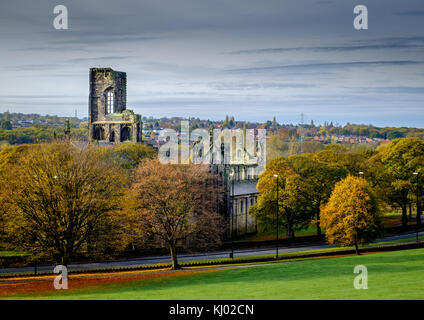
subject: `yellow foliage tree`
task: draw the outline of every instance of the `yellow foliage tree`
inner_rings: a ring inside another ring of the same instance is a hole
[[[347,246],[354,245],[357,253],[359,256],[358,244],[371,242],[376,238],[382,226],[381,221],[382,221],[376,197],[365,179],[352,176],[348,177],[337,183],[328,202],[323,209],[321,213],[321,222],[326,231],[326,236],[329,243],[341,246]]]
[[[101,156],[96,147],[89,147],[83,152],[64,143],[33,145],[17,159],[16,163],[8,165],[6,170],[0,170],[0,182],[8,182],[0,185],[0,213],[5,215],[4,231],[8,240],[18,249],[32,252],[33,256],[48,257],[66,265],[73,258],[82,252],[92,254],[104,254],[112,250],[123,250],[126,245],[124,229],[124,218],[120,212],[124,193],[129,184],[127,173],[114,162],[107,162]],[[14,150],[10,155],[15,155],[18,150]]]

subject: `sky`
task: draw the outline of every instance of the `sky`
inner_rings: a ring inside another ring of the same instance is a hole
[[[379,126],[395,126],[424,127],[424,2],[420,0],[253,0],[55,0],[2,0],[0,4],[0,111],[73,116],[76,110],[79,117],[88,116],[89,67],[109,67],[127,73],[127,107],[146,117],[176,116],[220,120],[228,114],[238,120],[262,122],[276,118],[279,123],[299,123],[303,112],[305,121],[368,124]],[[65,5],[68,10],[69,30],[56,30],[53,25],[55,5]],[[360,4],[368,8],[368,30],[356,30],[353,25],[355,6]]]

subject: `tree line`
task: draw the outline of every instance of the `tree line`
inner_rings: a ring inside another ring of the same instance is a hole
[[[51,261],[65,265],[79,257],[114,257],[123,252],[139,248],[167,247],[171,253],[173,269],[178,267],[176,252],[178,248],[189,246],[201,247],[218,243],[222,240],[223,221],[217,210],[222,192],[216,185],[216,177],[210,174],[207,167],[191,165],[181,166],[160,164],[153,150],[143,145],[129,143],[105,147],[90,145],[79,148],[64,142],[4,147],[0,152],[0,239],[2,246],[12,250],[19,250],[31,253],[33,259]]]
[[[402,226],[408,225],[408,208],[415,204],[417,213],[415,222],[421,225],[422,204],[422,177],[424,173],[424,142],[417,138],[401,138],[393,140],[390,144],[380,146],[376,150],[366,149],[355,152],[338,145],[330,145],[321,151],[286,157],[276,157],[269,162],[257,185],[260,195],[256,204],[250,208],[250,213],[258,219],[262,230],[275,230],[277,217],[289,237],[293,238],[296,232],[312,224],[316,224],[317,234],[320,236],[322,224],[326,230],[327,240],[347,246],[369,241],[381,231],[381,207],[389,206],[402,208]]]
[[[0,152],[0,245],[8,249],[30,252],[34,259],[43,259],[66,264],[79,257],[112,257],[136,249],[167,247],[171,255],[173,269],[178,267],[176,250],[186,247],[207,247],[218,245],[223,240],[225,220],[219,212],[225,192],[218,176],[211,174],[208,167],[196,165],[165,165],[159,163],[155,151],[141,144],[126,143],[112,146],[101,146],[54,141],[49,143],[3,147]],[[275,229],[276,214],[288,237],[293,238],[297,231],[315,223],[318,235],[325,230],[328,241],[342,245],[354,245],[373,240],[381,229],[381,206],[388,205],[402,208],[402,224],[408,224],[407,209],[414,203],[417,209],[417,224],[421,223],[422,177],[424,173],[424,142],[416,138],[394,139],[390,144],[371,150],[351,151],[339,145],[330,145],[318,152],[274,158],[268,164],[257,185],[260,194],[257,202],[249,211],[258,219],[260,228]]]

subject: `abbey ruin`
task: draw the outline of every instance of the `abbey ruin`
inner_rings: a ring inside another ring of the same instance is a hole
[[[89,78],[90,83],[89,104],[89,117],[88,121],[89,133],[89,140],[101,142],[116,143],[127,141],[138,142],[142,142],[142,125],[141,116],[136,114],[131,110],[126,109],[126,90],[127,80],[126,73],[112,70],[111,68],[91,68]]]

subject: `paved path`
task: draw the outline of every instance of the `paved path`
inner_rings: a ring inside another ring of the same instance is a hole
[[[96,268],[115,267],[143,265],[162,263],[170,262],[170,258],[167,254],[163,256],[154,256],[134,258],[129,259],[104,262],[76,264],[72,264],[68,267],[70,270],[75,269],[84,270]],[[223,251],[191,254],[184,254],[178,255],[178,261],[204,260],[228,258],[230,256],[231,250],[227,250]],[[234,251],[234,258],[271,254],[275,254],[275,247],[270,247],[268,248],[244,249],[239,249]],[[317,244],[315,245],[307,245],[285,246],[279,247],[279,253],[289,253],[309,250],[324,249],[334,247],[333,245],[323,244]],[[18,268],[0,268],[0,274],[4,273],[33,272],[35,268],[31,267],[22,267]],[[401,235],[392,236],[382,239],[378,239],[376,242],[396,240],[415,237],[417,233],[409,233]],[[53,270],[54,266],[39,266],[37,270],[48,271]],[[423,236],[424,232],[420,232],[419,235]]]

